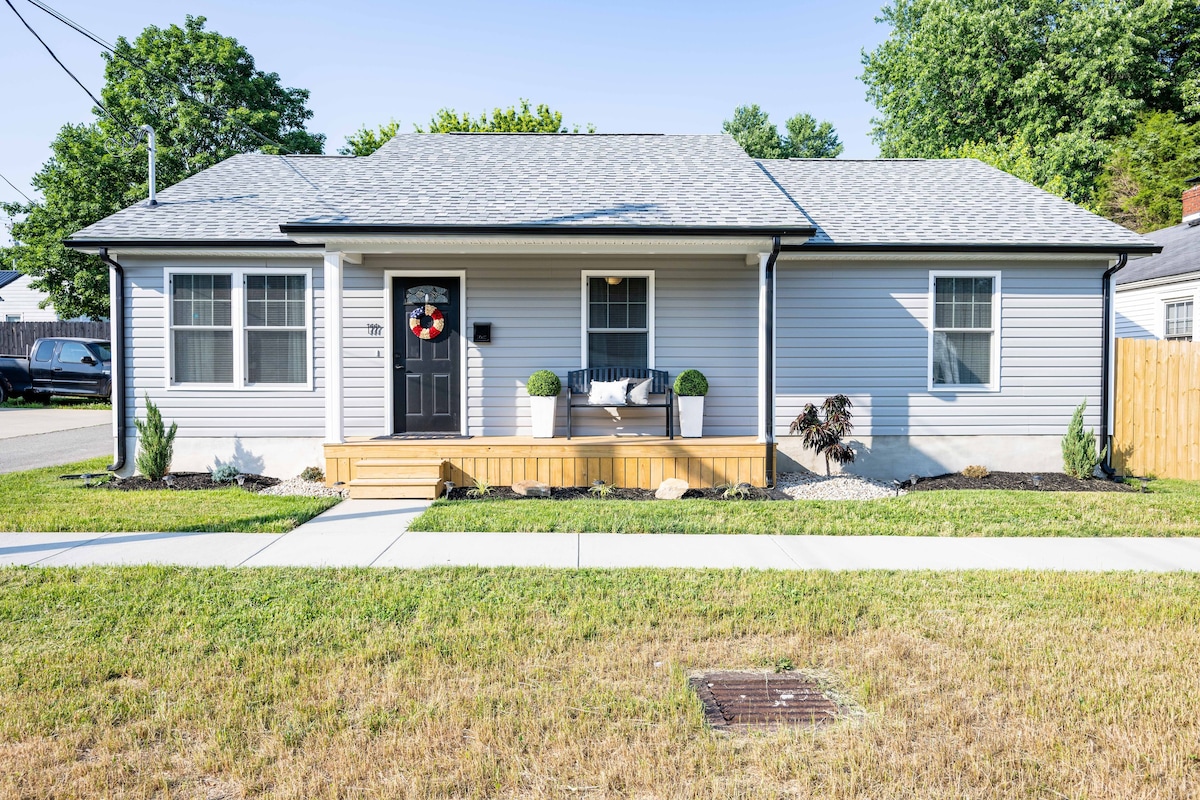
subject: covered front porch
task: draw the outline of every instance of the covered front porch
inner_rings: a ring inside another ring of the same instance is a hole
[[[467,488],[481,482],[506,487],[523,480],[537,480],[555,487],[591,486],[597,480],[622,488],[656,489],[665,478],[684,478],[692,488],[710,488],[741,483],[763,486],[773,465],[775,449],[752,436],[709,437],[691,440],[649,436],[597,436],[580,439],[536,439],[519,435],[454,439],[356,439],[324,446],[327,485],[345,484],[354,498],[436,498],[443,493],[446,480]]]

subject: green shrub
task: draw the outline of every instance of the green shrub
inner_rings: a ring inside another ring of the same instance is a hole
[[[322,482],[325,480],[325,472],[319,467],[315,466],[311,466],[305,468],[300,474],[300,478],[305,481]]]
[[[214,469],[210,471],[210,478],[215,483],[230,483],[236,479],[241,473],[240,469],[233,464],[227,463],[218,466]]]
[[[558,376],[550,370],[538,370],[531,375],[527,381],[527,391],[530,396],[551,397],[559,395],[561,388],[561,382]]]
[[[1082,479],[1093,478],[1095,469],[1107,453],[1107,447],[1098,452],[1093,428],[1085,432],[1083,426],[1083,417],[1086,407],[1086,399],[1075,410],[1067,432],[1062,441],[1064,472],[1071,476]]]
[[[709,385],[705,376],[696,369],[687,369],[680,373],[674,383],[674,391],[677,396],[705,396],[709,390]]]
[[[137,469],[146,477],[155,481],[161,480],[169,470],[173,452],[173,443],[179,426],[173,422],[169,430],[165,428],[161,414],[156,406],[146,394],[147,415],[145,421],[134,419],[138,437],[138,452],[136,458]]]

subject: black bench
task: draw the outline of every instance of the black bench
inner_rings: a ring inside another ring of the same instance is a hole
[[[659,403],[633,404],[627,402],[620,404],[611,404],[634,408],[666,408],[666,432],[669,438],[673,439],[673,390],[666,371],[646,368],[624,367],[603,367],[569,371],[568,376],[567,439],[571,439],[572,429],[572,409],[576,407],[598,407],[587,402],[593,381],[610,382],[630,378],[628,389],[647,379],[652,379],[649,394],[654,395],[664,395],[665,400]],[[578,396],[583,396],[583,402],[575,402]]]

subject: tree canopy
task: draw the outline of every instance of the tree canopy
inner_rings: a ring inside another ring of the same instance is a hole
[[[751,157],[765,159],[792,158],[834,158],[841,154],[843,146],[832,124],[827,121],[818,122],[810,114],[798,113],[785,122],[786,135],[782,135],[766,113],[756,104],[738,106],[734,111],[732,119],[723,121],[722,129],[733,137]]]
[[[866,92],[879,111],[872,133],[884,157],[938,157],[966,146],[998,149],[1027,148],[1034,165],[1033,182],[1046,186],[1056,181],[1068,198],[1088,205],[1094,200],[1097,180],[1116,140],[1131,133],[1144,111],[1172,112],[1189,121],[1200,115],[1200,17],[1195,0],[1078,0],[1069,4],[1054,0],[891,0],[878,20],[893,28],[887,40],[863,57]]]
[[[1181,194],[1189,185],[1188,180],[1200,175],[1200,123],[1185,123],[1173,114],[1158,111],[1144,118],[1130,136],[1118,141],[1099,181],[1098,209],[1109,218],[1139,232],[1147,232],[1179,223],[1182,212]]]
[[[43,195],[43,201],[3,206],[14,222],[11,233],[16,245],[5,253],[5,260],[15,259],[21,270],[34,276],[32,286],[46,292],[61,317],[108,315],[108,270],[96,257],[67,250],[59,241],[80,229],[148,196],[148,169],[144,143],[135,139],[138,127],[147,123],[155,129],[157,149],[156,169],[158,186],[171,185],[234,154],[248,151],[322,153],[324,136],[306,131],[308,90],[282,87],[278,74],[259,71],[250,52],[235,39],[205,29],[205,17],[187,17],[184,26],[148,27],[132,42],[119,37],[111,54],[105,53],[105,83],[100,97],[108,113],[94,107],[94,122],[64,125],[50,146],[51,156],[31,182]]]

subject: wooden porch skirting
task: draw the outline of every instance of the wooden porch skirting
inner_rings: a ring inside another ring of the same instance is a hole
[[[609,436],[567,439],[535,439],[527,437],[480,437],[462,440],[361,440],[325,445],[327,485],[341,482],[350,486],[352,497],[438,497],[444,480],[465,488],[482,479],[495,486],[508,486],[523,480],[539,480],[553,487],[591,486],[596,479],[623,488],[655,489],[665,478],[683,478],[694,488],[709,488],[745,482],[758,487],[766,485],[767,447],[753,437],[711,437],[696,439]]]

